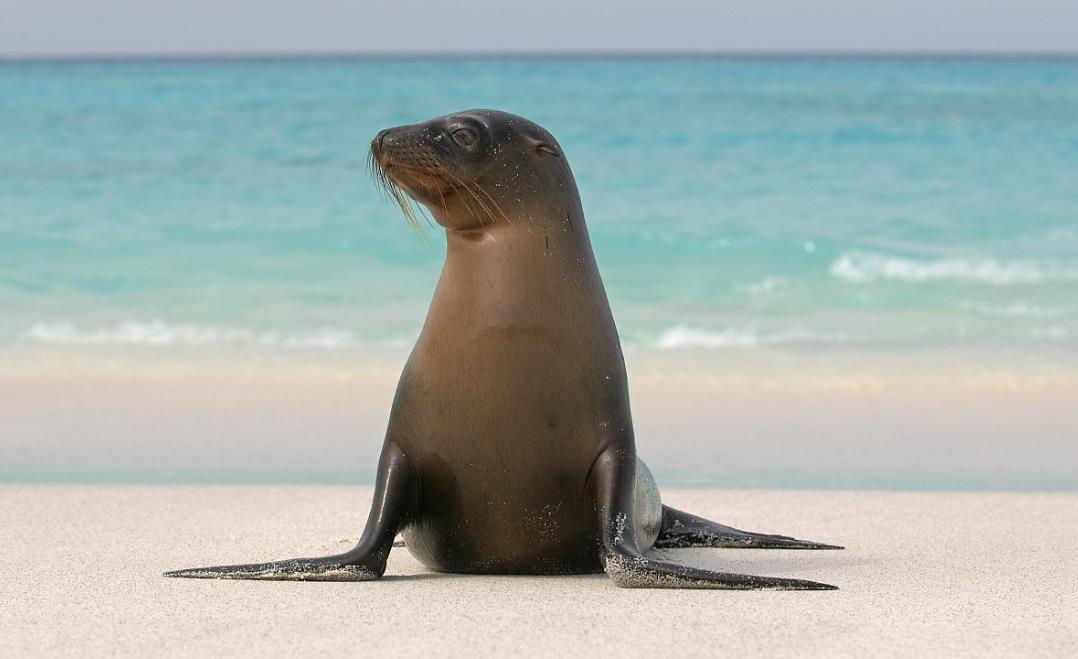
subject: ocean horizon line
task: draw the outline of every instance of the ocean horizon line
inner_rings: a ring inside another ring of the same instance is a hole
[[[784,51],[662,50],[658,51],[636,50],[540,50],[494,51],[473,51],[278,51],[197,52],[69,53],[0,54],[0,64],[39,63],[116,63],[189,61],[194,62],[238,61],[245,62],[383,60],[420,61],[440,59],[471,60],[625,60],[629,59],[640,60],[771,60],[782,61],[805,60],[874,60],[893,61],[910,60],[997,61],[1006,60],[1029,61],[1078,61],[1078,51],[1038,51],[884,50],[794,50]]]

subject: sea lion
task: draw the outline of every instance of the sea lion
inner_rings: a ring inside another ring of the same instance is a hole
[[[834,550],[835,546],[737,530],[662,505],[655,482],[635,450],[626,374],[619,338],[592,250],[574,177],[560,145],[548,131],[521,117],[494,110],[470,110],[380,132],[370,145],[375,172],[414,223],[409,198],[423,205],[446,232],[447,256],[423,329],[400,377],[378,469],[374,499],[365,530],[354,549],[336,556],[166,572],[173,577],[323,580],[364,580],[380,578],[399,530],[409,551],[431,569],[449,572],[495,574],[569,574],[605,571],[617,586],[740,589],[834,589],[812,581],[722,573],[689,567],[645,555],[653,547],[740,547]]]

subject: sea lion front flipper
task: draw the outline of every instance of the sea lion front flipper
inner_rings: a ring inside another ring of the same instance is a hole
[[[588,483],[595,505],[601,544],[601,557],[605,572],[619,587],[658,588],[813,590],[836,590],[835,586],[805,580],[724,573],[689,567],[645,556],[638,545],[634,503],[635,497],[637,460],[630,449],[615,446],[602,451],[589,472]]]
[[[418,489],[406,458],[395,444],[386,442],[379,465],[373,502],[363,534],[355,547],[346,553],[325,557],[291,559],[264,563],[183,569],[164,573],[165,577],[233,579],[321,581],[363,581],[377,579],[384,573],[388,556],[398,529],[415,508]]]
[[[838,550],[844,547],[796,539],[789,536],[762,534],[744,531],[717,523],[664,505],[662,509],[662,523],[660,532],[654,544],[655,548],[687,548],[700,547],[788,549],[815,550]]]
[[[266,563],[192,568],[165,572],[163,576],[182,578],[267,580],[286,581],[365,581],[377,579],[382,575],[379,571],[357,563],[356,558],[349,553],[334,556],[304,559],[291,559]]]

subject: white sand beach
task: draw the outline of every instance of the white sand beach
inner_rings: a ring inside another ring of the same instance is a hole
[[[718,569],[821,580],[841,586],[835,592],[763,592],[629,590],[615,588],[603,575],[540,578],[449,575],[428,572],[403,549],[394,550],[385,579],[367,583],[305,583],[180,580],[161,578],[162,570],[213,563],[268,559],[339,551],[353,541],[367,510],[369,488],[286,486],[7,486],[0,487],[0,603],[0,656],[648,656],[865,656],[1074,657],[1078,646],[1078,494],[889,493],[845,491],[665,490],[666,502],[752,530],[781,532],[847,545],[846,551],[686,550],[666,552],[675,559]]]

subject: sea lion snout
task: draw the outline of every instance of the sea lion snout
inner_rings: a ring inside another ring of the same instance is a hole
[[[389,142],[387,145],[387,137],[390,136],[392,129],[384,129],[379,131],[371,144],[372,149],[381,149],[392,145],[393,139],[389,138]]]
[[[378,165],[383,167],[408,161],[421,140],[405,127],[395,127],[380,130],[371,142],[370,148]]]
[[[406,196],[430,208],[439,206],[447,209],[447,201],[451,198],[461,177],[449,168],[446,157],[438,151],[437,134],[436,128],[425,124],[413,124],[380,130],[371,142],[369,162],[384,188],[401,207],[413,225],[419,226],[410,208]]]
[[[419,224],[409,201],[419,202],[442,227],[453,230],[486,230],[511,223],[510,217],[536,219],[548,216],[561,223],[567,213],[576,213],[579,202],[571,172],[556,141],[545,129],[521,117],[494,110],[477,109],[464,111],[379,131],[371,143],[371,162],[385,189],[415,226]]]

